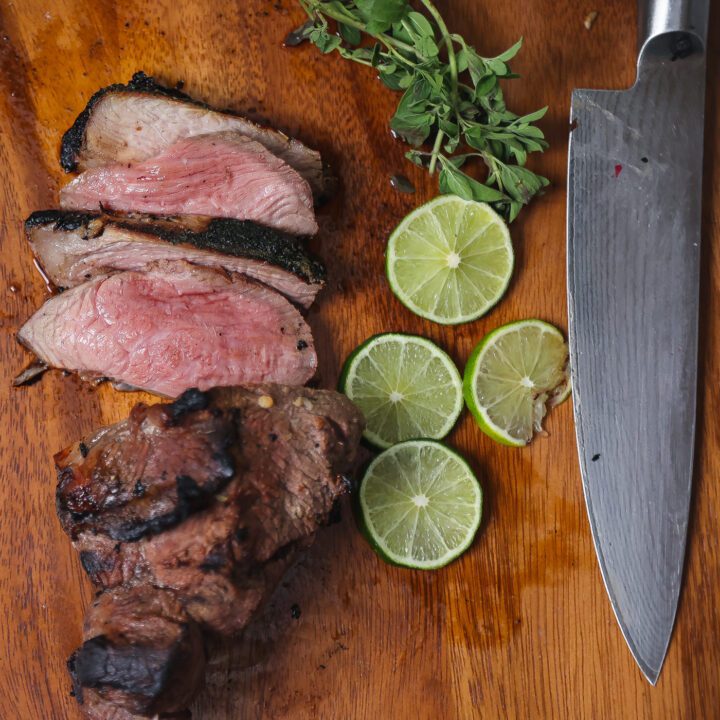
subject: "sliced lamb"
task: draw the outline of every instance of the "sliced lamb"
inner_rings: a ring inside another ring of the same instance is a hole
[[[93,95],[86,107],[63,137],[61,153],[61,165],[67,171],[83,170],[116,163],[136,163],[156,155],[178,140],[189,137],[228,130],[233,130],[261,143],[275,155],[292,167],[309,182],[316,196],[323,194],[324,177],[321,159],[319,153],[275,130],[261,127],[242,117],[231,113],[217,111],[177,90],[163,86],[142,72],[137,72],[127,85],[117,84],[101,89]]]
[[[144,272],[129,271],[96,278],[51,298],[21,327],[17,338],[48,366],[70,370],[174,398],[189,387],[207,388],[249,382],[279,382],[302,385],[312,377],[318,364],[310,330],[298,311],[283,297],[272,290],[244,278],[178,261],[160,263]]]
[[[296,171],[257,142],[233,130],[181,139],[161,150],[158,154],[137,163],[118,163],[87,170],[63,188],[60,194],[61,206],[66,209],[98,211],[102,209],[123,212],[139,212],[160,215],[204,215],[249,220],[297,235],[314,235],[318,229],[314,215],[312,195],[309,185]]]
[[[249,221],[188,216],[184,218],[159,218],[133,215],[123,216],[51,210],[32,213],[25,224],[26,232],[31,246],[47,278],[59,289],[70,288],[102,274],[122,270],[142,270],[157,261],[184,259],[194,264],[223,269],[249,277],[277,290],[294,302],[305,308],[309,307],[324,284],[325,270],[320,262],[310,257],[294,237]]]

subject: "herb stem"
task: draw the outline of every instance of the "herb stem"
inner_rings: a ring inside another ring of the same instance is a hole
[[[436,167],[437,161],[441,146],[443,138],[444,138],[444,133],[442,129],[438,129],[438,132],[432,149],[430,161],[428,169],[430,175],[433,175]]]
[[[451,98],[453,102],[453,107],[457,112],[458,84],[458,72],[456,55],[451,35],[441,15],[431,0],[421,0],[422,3],[436,22],[444,41],[448,55],[448,63],[450,72],[451,92]]]

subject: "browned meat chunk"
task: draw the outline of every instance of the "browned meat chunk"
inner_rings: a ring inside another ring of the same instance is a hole
[[[75,445],[66,456],[61,452],[55,460],[62,467],[57,492],[57,509],[63,527],[74,536],[88,529],[119,541],[132,541],[176,525],[193,512],[206,506],[234,475],[235,463],[232,446],[238,440],[232,413],[205,411],[169,413],[166,406],[137,405],[128,420],[100,431],[99,435],[79,447]],[[197,397],[201,404],[206,402],[205,395],[188,393],[185,397]]]
[[[360,413],[344,396],[328,391],[272,384],[186,392],[175,403],[136,406],[128,418],[55,455],[59,479],[57,498],[58,514],[94,584],[104,590],[87,616],[83,645],[69,661],[78,697],[89,718],[121,720],[182,711],[197,690],[204,662],[195,639],[197,627],[216,633],[235,634],[241,631],[275,586],[299,549],[309,546],[319,526],[328,522],[337,499],[347,490],[343,475],[355,465],[363,423]]]

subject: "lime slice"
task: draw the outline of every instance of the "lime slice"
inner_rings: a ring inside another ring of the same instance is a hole
[[[531,319],[507,324],[487,334],[473,351],[468,361],[464,378],[464,393],[467,404],[482,430],[498,442],[517,447],[525,446],[533,437],[534,433],[542,430],[541,424],[548,407],[554,407],[567,398],[570,392],[569,358],[568,347],[561,332],[547,322]]]
[[[514,258],[509,232],[503,220],[486,204],[465,200],[453,195],[443,195],[418,208],[407,216],[391,235],[387,246],[386,271],[392,291],[404,305],[420,316],[442,324],[456,324],[471,321],[483,315],[499,301],[508,286],[513,268]]]
[[[403,440],[421,438],[441,439],[448,434],[456,422],[463,407],[462,382],[459,372],[450,357],[432,342],[418,336],[390,333],[372,337],[353,352],[347,360],[341,377],[340,388],[362,411],[366,420],[365,438],[383,449]]]
[[[360,488],[359,504],[364,530],[375,550],[387,561],[401,566],[422,569],[434,569],[444,566],[462,554],[471,544],[480,524],[482,509],[482,493],[479,483],[467,463],[456,453],[439,443],[427,440],[415,440],[398,444],[378,456],[368,468]]]

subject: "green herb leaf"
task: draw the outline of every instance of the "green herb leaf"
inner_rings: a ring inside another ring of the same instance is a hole
[[[389,29],[393,23],[399,22],[406,15],[409,10],[409,6],[407,0],[356,0],[357,7],[360,11],[362,16],[367,22],[367,33],[372,34],[383,33]]]
[[[335,35],[331,35],[325,30],[321,28],[317,28],[311,32],[309,38],[323,53],[330,53],[341,45],[341,38]]]
[[[423,14],[412,11],[407,14],[407,21],[417,35],[433,38],[435,37],[435,32],[431,24]]]
[[[428,36],[417,38],[415,45],[419,54],[423,57],[429,58],[433,58],[439,55],[439,49],[432,37]]]
[[[524,116],[518,118],[516,121],[517,124],[524,124],[528,125],[533,122],[537,121],[543,118],[547,112],[548,108],[547,105],[539,110]]]
[[[473,195],[468,176],[458,170],[451,170],[452,166],[442,168],[439,177],[439,188],[441,193],[446,194],[454,194],[468,200],[473,200]]]
[[[356,46],[360,44],[362,37],[360,30],[354,27],[342,23],[338,23],[340,33],[343,39],[351,45]]]
[[[493,59],[505,62],[510,60],[515,57],[521,48],[523,43],[523,38],[520,38],[515,44],[503,53]]]

